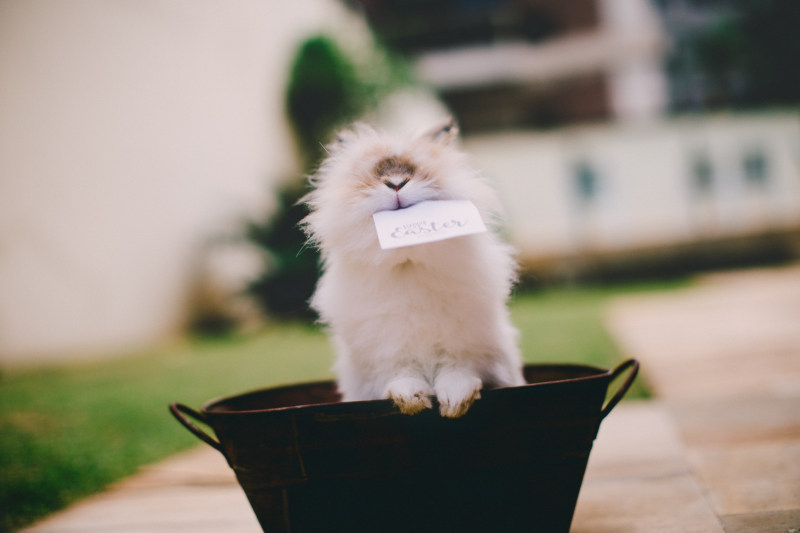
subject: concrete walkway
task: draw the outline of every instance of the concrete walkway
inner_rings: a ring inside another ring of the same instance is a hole
[[[646,529],[628,524],[603,531],[685,531],[779,533],[800,531],[800,266],[708,276],[694,289],[653,297],[640,296],[617,302],[609,312],[609,324],[623,350],[639,359],[659,401],[645,410],[661,412],[666,419],[660,428],[671,427],[677,446],[672,451],[686,470],[685,483],[677,487],[677,471],[672,475],[676,485],[659,501],[645,495],[655,483],[642,483],[637,489],[643,508],[649,502],[682,517],[695,512],[698,517],[677,527]],[[609,425],[623,423],[626,415],[608,418]],[[633,424],[621,431],[642,436]]]
[[[624,402],[604,421],[592,453],[573,522],[572,533],[800,533],[800,267],[723,274],[705,278],[697,287],[661,296],[639,296],[618,301],[609,311],[609,325],[625,352],[639,360],[659,399],[650,402]],[[204,446],[148,468],[107,491],[27,529],[25,533],[163,533],[194,532],[257,533],[261,531],[247,501],[220,454]]]

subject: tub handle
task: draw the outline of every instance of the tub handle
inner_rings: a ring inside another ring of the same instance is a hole
[[[635,379],[638,373],[639,367],[639,362],[634,359],[629,359],[619,364],[612,372],[610,383],[611,383],[627,370],[630,369],[628,376],[614,395],[606,404],[603,408],[600,414],[601,420],[605,418],[617,404],[625,395]]]
[[[198,427],[183,415],[187,415],[200,422],[208,424],[203,414],[181,403],[174,402],[169,405],[169,409],[172,415],[187,429],[197,437],[219,451],[221,454],[225,455],[223,448],[220,442],[210,436]]]

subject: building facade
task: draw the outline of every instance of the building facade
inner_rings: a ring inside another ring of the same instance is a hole
[[[465,142],[476,163],[498,186],[506,204],[510,236],[520,251],[522,261],[535,277],[610,276],[651,269],[655,272],[680,271],[767,259],[789,260],[800,255],[800,112],[772,112],[753,114],[725,114],[678,118],[642,124],[611,124],[569,128],[554,132],[518,131],[472,136]]]

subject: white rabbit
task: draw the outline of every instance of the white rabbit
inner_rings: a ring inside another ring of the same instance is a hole
[[[506,304],[517,273],[512,249],[492,231],[430,243],[386,250],[380,248],[372,216],[375,212],[397,209],[432,200],[469,200],[475,204],[487,225],[494,226],[499,203],[493,190],[466,164],[465,155],[454,146],[459,129],[450,121],[424,135],[408,139],[394,138],[361,124],[343,133],[328,148],[329,156],[311,179],[313,190],[304,198],[311,211],[303,224],[311,242],[321,249],[324,269],[311,303],[329,329],[337,354],[335,366],[339,389],[345,401],[391,398],[403,413],[412,414],[432,407],[431,395],[437,398],[441,415],[449,418],[463,416],[484,388],[524,384],[515,328],[511,324]]]

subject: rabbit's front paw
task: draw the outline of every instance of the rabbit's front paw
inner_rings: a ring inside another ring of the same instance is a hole
[[[400,410],[403,414],[413,415],[423,410],[432,408],[432,403],[429,397],[434,392],[426,381],[419,378],[405,377],[390,382],[387,388],[387,395]]]
[[[483,383],[479,377],[465,372],[453,371],[438,375],[434,387],[440,406],[440,414],[445,417],[456,418],[463,416],[468,410],[476,399],[480,398],[480,391]]]

